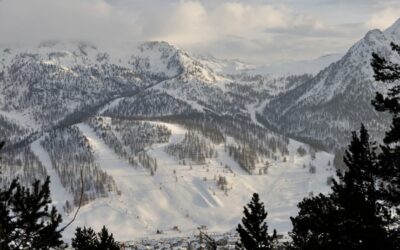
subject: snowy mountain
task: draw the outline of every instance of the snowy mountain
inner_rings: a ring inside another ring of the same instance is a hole
[[[1,92],[0,105],[3,116],[9,114],[15,117],[24,117],[17,122],[22,126],[27,126],[34,130],[54,126],[66,119],[69,115],[91,109],[117,96],[132,92],[147,85],[139,75],[130,69],[109,63],[107,54],[98,51],[94,46],[83,43],[69,44],[63,44],[55,43],[43,43],[36,48],[27,50],[17,49],[3,49],[0,56],[2,62],[0,84]]]
[[[315,75],[326,67],[342,58],[343,54],[337,53],[339,54],[328,54],[312,60],[307,60],[287,62],[278,63],[263,65],[252,64],[243,62],[239,60],[233,60],[219,59],[212,56],[199,56],[200,61],[211,68],[215,71],[222,74],[227,75],[247,74],[250,75],[268,75],[277,77],[282,76],[295,75],[299,75],[308,74]]]
[[[371,53],[375,51],[392,57],[389,42],[400,42],[400,20],[384,32],[376,30],[370,32],[356,44],[337,62],[338,55],[330,55],[313,61],[267,66],[255,66],[238,61],[220,60],[212,57],[196,56],[165,42],[147,42],[121,56],[117,56],[88,43],[45,42],[34,48],[0,48],[0,133],[9,141],[0,181],[3,185],[18,175],[24,184],[50,175],[54,203],[67,219],[71,217],[78,203],[81,188],[80,175],[85,179],[84,192],[84,203],[75,225],[90,225],[97,229],[106,223],[119,240],[131,240],[136,237],[155,236],[156,232],[169,236],[193,232],[199,227],[207,227],[212,231],[227,232],[237,225],[244,205],[253,192],[258,192],[267,205],[270,226],[283,233],[290,229],[289,217],[297,213],[296,205],[303,197],[322,192],[329,192],[329,184],[335,172],[334,155],[316,149],[315,144],[336,148],[347,144],[350,132],[364,122],[374,135],[378,137],[386,124],[385,118],[373,111],[369,101],[381,87],[374,82],[370,65]]]
[[[341,147],[348,143],[350,131],[358,129],[362,121],[376,138],[381,138],[382,132],[387,127],[388,118],[376,112],[370,104],[375,95],[375,91],[384,91],[383,86],[375,82],[370,64],[373,51],[398,60],[390,48],[390,42],[400,43],[400,20],[384,31],[376,30],[369,31],[362,39],[352,46],[342,59],[323,70],[310,80],[272,100],[260,115],[260,119],[270,126],[275,128],[285,134],[322,144],[331,148]]]
[[[212,68],[210,64],[191,55],[187,52],[164,42],[148,42],[119,58],[88,43],[45,42],[34,48],[2,48],[0,55],[0,128],[2,135],[8,140],[0,182],[4,185],[17,175],[26,186],[36,178],[51,177],[52,198],[59,211],[68,219],[79,204],[81,188],[84,188],[83,204],[76,225],[90,225],[96,228],[106,223],[119,240],[131,240],[135,237],[153,235],[159,230],[168,235],[195,231],[198,226],[205,226],[214,231],[224,232],[232,229],[239,219],[242,207],[253,192],[259,192],[270,205],[271,221],[283,233],[290,227],[289,216],[295,215],[297,201],[313,192],[329,191],[327,183],[334,170],[332,154],[317,151],[312,147],[289,139],[265,128],[255,120],[255,111],[263,108],[266,101],[309,80],[310,75],[276,77],[246,74],[226,75]],[[229,204],[237,204],[234,209]],[[72,231],[65,236],[71,237]]]
[[[45,42],[34,48],[1,48],[0,53],[0,113],[5,121],[28,131],[27,134],[49,129],[55,126],[63,126],[79,122],[100,110],[108,114],[131,116],[162,116],[183,113],[210,111],[222,115],[250,117],[248,105],[257,105],[304,82],[310,76],[273,76],[245,73],[227,75],[217,69],[211,61],[196,58],[187,52],[165,42],[146,42],[120,58],[99,49],[92,44],[79,42],[70,43],[52,42]],[[15,133],[7,132],[7,138],[13,137]]]

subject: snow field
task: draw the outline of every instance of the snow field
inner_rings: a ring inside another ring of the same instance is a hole
[[[327,162],[333,160],[333,156],[323,152],[316,153],[315,160],[311,160],[309,155],[301,157],[295,153],[300,145],[308,149],[306,145],[291,140],[289,147],[290,155],[287,162],[272,162],[267,175],[250,175],[241,168],[224,150],[224,144],[214,145],[219,157],[208,159],[205,165],[197,165],[188,163],[184,166],[174,157],[165,152],[164,148],[173,143],[178,143],[183,140],[186,130],[177,124],[160,123],[168,127],[172,134],[168,143],[154,144],[146,149],[149,156],[157,158],[158,168],[154,176],[150,175],[149,171],[139,168],[134,168],[124,159],[120,157],[102,141],[88,125],[79,123],[78,127],[86,137],[94,150],[97,162],[101,168],[114,178],[120,193],[110,197],[98,199],[82,207],[75,222],[65,233],[65,238],[70,240],[77,226],[91,226],[97,231],[105,224],[115,236],[117,240],[126,241],[144,237],[152,238],[185,235],[195,233],[200,225],[205,225],[210,232],[217,232],[221,233],[233,230],[241,220],[243,206],[249,202],[252,193],[258,192],[269,213],[268,222],[271,229],[275,228],[281,233],[285,233],[291,228],[290,217],[297,213],[296,204],[311,193],[328,192],[329,188],[326,183],[327,177],[333,175],[332,170],[327,169]],[[47,154],[36,141],[32,146],[33,151],[37,154],[46,167],[52,179],[52,190],[53,200],[61,212],[59,205],[63,204],[70,195],[66,193],[52,167]],[[220,176],[226,177],[228,182],[228,192],[221,190],[216,184],[216,180]],[[317,167],[316,174],[310,174],[307,167],[303,169],[303,164],[308,165],[310,161]],[[69,221],[73,214],[64,215],[64,221]],[[155,234],[157,230],[163,231],[162,235]],[[229,165],[229,170],[224,166]],[[229,142],[234,139],[228,138]]]

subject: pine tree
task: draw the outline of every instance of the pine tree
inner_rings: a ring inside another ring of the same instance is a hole
[[[339,214],[338,210],[333,201],[330,197],[321,194],[310,198],[306,198],[298,204],[298,208],[300,209],[299,214],[295,217],[291,219],[293,226],[293,230],[289,233],[292,239],[292,241],[288,247],[291,249],[318,250],[322,249],[327,250],[334,250],[338,249],[334,242],[337,242],[339,237],[339,231],[335,224]]]
[[[61,216],[57,211],[55,207],[50,207],[51,202],[49,185],[50,181],[49,176],[43,184],[39,181],[34,182],[31,188],[22,187],[17,179],[13,180],[8,188],[4,189],[0,189],[0,249],[4,250],[23,249],[39,249],[44,250],[63,246],[64,244],[61,238],[61,234],[58,228],[62,220]],[[4,143],[0,143],[0,150],[4,145]]]
[[[392,124],[389,131],[387,131],[381,147],[382,152],[380,156],[379,155],[380,165],[379,173],[381,180],[381,190],[382,200],[388,208],[392,208],[393,212],[397,207],[397,211],[391,213],[392,218],[391,225],[396,224],[398,225],[391,228],[391,235],[400,247],[400,230],[398,226],[400,222],[400,150],[400,82],[400,65],[384,58],[374,53],[372,62],[371,64],[374,71],[374,76],[376,80],[388,85],[389,89],[385,96],[381,93],[376,93],[376,96],[372,103],[376,110],[380,112],[385,112],[392,115]],[[400,46],[393,43],[391,45],[393,51],[400,55]]]
[[[72,247],[76,250],[90,250],[94,249],[99,250],[119,250],[120,248],[114,239],[113,234],[110,234],[104,225],[102,229],[97,235],[92,228],[88,228],[84,227],[82,230],[79,226],[76,230],[75,236],[72,240]]]
[[[17,184],[16,180],[14,180],[8,189],[1,189],[0,192],[0,249],[12,249],[11,244],[13,240],[12,235],[15,229],[15,223],[12,222],[12,213],[10,208],[11,204],[11,199],[13,192],[13,190],[15,190]]]
[[[272,249],[273,241],[277,238],[275,229],[272,237],[268,233],[268,227],[266,221],[265,221],[268,213],[265,210],[264,205],[259,199],[259,195],[256,193],[254,193],[251,201],[248,205],[244,207],[244,216],[242,219],[242,224],[244,225],[239,224],[237,230],[238,234],[239,232],[240,240],[236,244],[236,249],[257,250],[267,250]]]
[[[344,161],[349,170],[343,175],[338,172],[339,182],[333,180],[332,192],[329,196],[321,195],[314,197],[304,199],[298,206],[300,210],[299,215],[291,219],[293,224],[293,229],[290,234],[293,240],[291,247],[293,249],[307,249],[311,250],[316,249],[357,249],[361,250],[376,249],[394,249],[395,245],[390,240],[386,229],[387,217],[387,212],[381,204],[379,198],[379,193],[377,189],[378,180],[377,173],[379,167],[374,145],[370,142],[368,133],[364,126],[361,126],[360,135],[353,133],[352,141],[348,149],[345,154]]]
[[[97,243],[97,238],[96,234],[92,228],[88,228],[84,227],[82,230],[79,226],[76,230],[75,234],[75,238],[72,239],[72,247],[77,250],[89,250],[94,249]]]
[[[115,241],[113,235],[114,234],[109,234],[109,233],[105,226],[104,225],[100,233],[98,233],[98,238],[99,240],[97,245],[97,249],[102,250],[119,250],[119,246],[118,245]]]
[[[50,181],[48,177],[42,185],[38,180],[29,188],[22,187],[17,180],[13,181],[7,190],[1,190],[0,197],[0,203],[1,223],[0,228],[1,234],[0,243],[1,249],[49,249],[53,247],[58,247],[63,245],[61,234],[57,229],[62,221],[61,215],[57,211],[55,207],[49,207],[51,203],[49,185]]]

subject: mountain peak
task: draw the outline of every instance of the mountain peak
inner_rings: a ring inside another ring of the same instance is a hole
[[[385,30],[385,32],[391,33],[392,31],[396,31],[397,29],[397,32],[400,28],[400,18],[396,20],[390,27]]]
[[[173,45],[169,44],[168,42],[162,41],[147,41],[149,42],[145,42],[139,45],[139,47],[138,47],[141,52],[143,52],[147,50],[151,50],[168,51],[173,52],[179,50],[178,48]]]
[[[396,22],[384,31],[385,34],[389,36],[392,36],[390,37],[396,41],[393,42],[400,42],[400,17]]]
[[[384,33],[381,30],[377,29],[371,29],[373,30],[368,31],[364,37],[364,39],[370,40],[382,35]]]

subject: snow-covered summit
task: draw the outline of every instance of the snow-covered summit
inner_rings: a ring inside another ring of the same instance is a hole
[[[396,40],[400,40],[400,17],[396,22],[384,31],[385,34],[389,36],[391,36]]]
[[[181,80],[190,80],[196,78],[209,83],[217,81],[217,74],[209,67],[191,55],[186,51],[178,48],[166,42],[153,41],[144,43],[139,46],[137,51],[132,56],[129,63],[133,66],[135,70],[143,73],[157,75],[162,78],[173,78],[179,76]]]
[[[377,91],[381,92],[385,89],[383,85],[376,82],[373,77],[373,71],[371,65],[372,53],[378,53],[383,56],[398,60],[398,55],[391,50],[391,42],[400,43],[400,20],[385,31],[376,29],[369,31],[365,36],[352,46],[342,58],[317,74],[313,79],[272,101],[264,114],[272,122],[277,126],[285,124],[282,128],[287,133],[323,142],[334,148],[347,143],[349,131],[357,129],[361,122],[366,123],[370,132],[379,138],[387,121],[382,115],[376,112],[370,104]],[[296,127],[289,125],[296,120]]]

